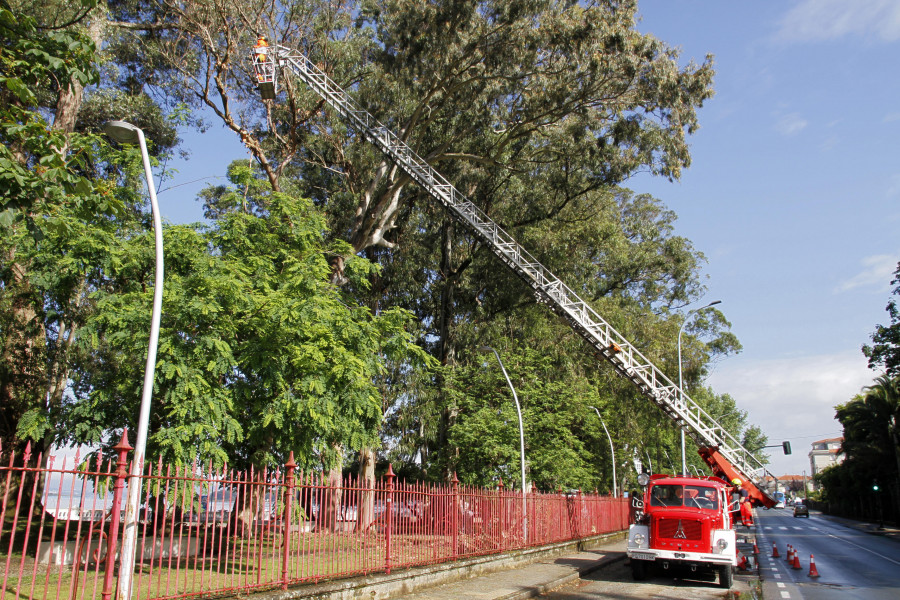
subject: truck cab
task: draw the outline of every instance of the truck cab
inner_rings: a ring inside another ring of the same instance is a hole
[[[733,571],[738,562],[736,536],[733,526],[732,513],[736,508],[731,498],[734,488],[718,477],[681,477],[643,474],[638,480],[644,488],[643,495],[633,497],[634,522],[629,529],[627,551],[635,580],[645,579],[651,568],[666,570],[682,568],[691,572],[710,571],[718,573],[721,587],[730,588],[733,582]]]

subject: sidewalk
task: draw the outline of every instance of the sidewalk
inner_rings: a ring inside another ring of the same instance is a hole
[[[882,536],[900,542],[900,528],[890,524],[882,524],[855,520],[826,514],[819,511],[810,511],[812,514],[834,522],[869,534]]]
[[[522,567],[498,572],[438,586],[409,595],[403,595],[404,600],[456,600],[468,598],[490,600],[518,600],[535,597],[611,564],[625,559],[625,540],[617,540],[595,550],[542,559]]]

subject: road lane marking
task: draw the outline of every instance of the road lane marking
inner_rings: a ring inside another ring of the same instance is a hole
[[[777,582],[776,585],[779,588],[785,588],[786,586],[786,584],[782,582]]]
[[[849,544],[886,560],[895,564],[900,565],[900,561],[895,560],[881,554],[863,546],[854,543],[846,539],[829,533],[827,535],[841,541],[841,542]]]
[[[791,597],[789,592],[785,591],[781,591],[780,594],[782,598],[789,598]]]

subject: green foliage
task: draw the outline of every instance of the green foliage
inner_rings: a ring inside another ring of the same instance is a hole
[[[882,375],[861,394],[846,403],[836,407],[836,417],[844,427],[844,439],[841,447],[845,455],[844,461],[825,470],[817,477],[824,487],[824,495],[830,501],[854,509],[858,496],[871,494],[873,483],[891,492],[893,502],[900,502],[897,495],[900,488],[900,379]]]
[[[569,382],[561,378],[556,357],[525,348],[516,348],[501,355],[520,402],[524,427],[527,478],[539,489],[552,490],[559,488],[594,488],[595,481],[590,454],[580,433],[584,423],[585,399],[591,393],[583,380],[581,389],[569,387]],[[520,487],[519,432],[517,412],[510,388],[492,352],[474,355],[471,366],[456,369],[447,385],[452,391],[450,396],[458,409],[458,417],[449,430],[449,443],[460,450],[452,462],[461,482],[490,486],[502,478],[507,487]]]
[[[0,191],[0,226],[9,227],[37,202],[46,201],[57,203],[76,201],[92,192],[91,181],[83,175],[89,159],[90,140],[78,137],[70,141],[64,131],[52,129],[38,111],[36,90],[49,86],[54,89],[66,88],[74,82],[84,86],[97,81],[97,73],[92,63],[95,51],[92,41],[76,32],[39,30],[34,19],[0,6],[0,30],[3,41],[0,53]],[[72,150],[67,153],[63,151],[71,142]]]
[[[875,369],[882,366],[890,377],[900,376],[900,308],[896,299],[900,297],[900,262],[898,266],[891,284],[896,286],[891,294],[896,297],[891,299],[886,308],[890,318],[890,325],[877,325],[875,331],[871,337],[872,345],[863,345],[862,350],[868,360],[869,369]]]
[[[206,231],[182,226],[165,229],[166,275],[151,430],[149,457],[157,452],[174,462],[188,463],[197,458],[217,464],[266,466],[283,462],[292,450],[301,465],[309,466],[339,443],[354,447],[375,444],[383,407],[376,383],[388,359],[420,367],[428,365],[427,357],[411,342],[408,312],[392,308],[374,316],[331,285],[327,254],[347,252],[341,244],[324,245],[325,220],[306,201],[283,194],[269,194],[264,198],[254,197],[258,215],[238,210],[224,212]],[[82,436],[95,437],[110,427],[133,424],[142,381],[135,377],[145,356],[152,243],[148,234],[125,241],[112,259],[111,287],[94,292],[98,313],[89,321],[80,339],[90,347],[91,364],[85,364],[77,384],[79,399],[70,414]],[[361,264],[350,271],[366,273]]]

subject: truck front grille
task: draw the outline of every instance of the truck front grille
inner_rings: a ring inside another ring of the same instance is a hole
[[[667,518],[661,518],[658,524],[658,532],[660,538],[672,539],[690,541],[700,541],[702,537],[702,526],[701,522],[687,519]]]

